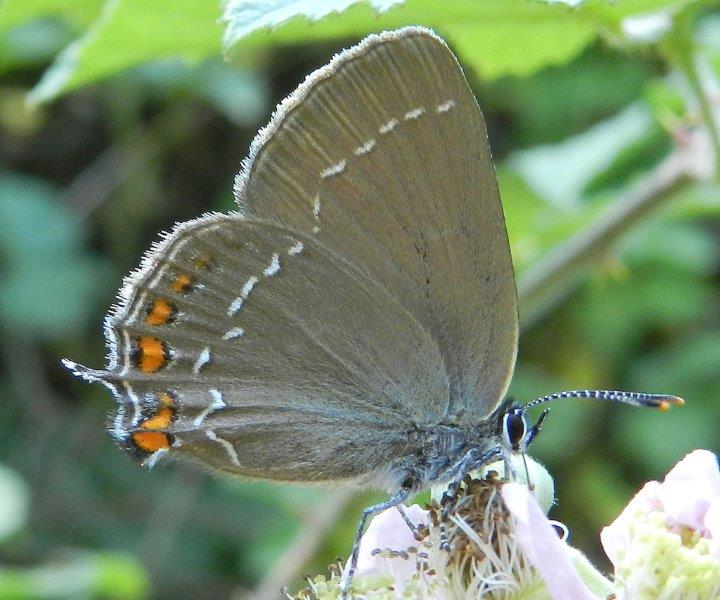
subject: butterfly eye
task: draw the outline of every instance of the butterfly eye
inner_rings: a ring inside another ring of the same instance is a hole
[[[503,434],[506,444],[516,451],[519,451],[522,442],[526,433],[526,424],[524,415],[521,409],[517,408],[512,408],[505,413],[503,424]]]

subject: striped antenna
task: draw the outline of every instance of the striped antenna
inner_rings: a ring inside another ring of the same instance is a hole
[[[673,395],[601,390],[576,390],[553,393],[536,399],[526,404],[522,408],[523,411],[540,404],[560,399],[579,398],[588,398],[623,403],[635,406],[654,408],[664,411],[669,410],[672,405],[683,405],[685,401],[681,398]]]

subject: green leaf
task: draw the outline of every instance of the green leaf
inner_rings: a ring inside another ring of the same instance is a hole
[[[720,185],[714,182],[694,182],[676,192],[668,201],[668,205],[672,207],[673,214],[679,217],[691,219],[701,217],[716,217],[720,216]]]
[[[315,20],[320,11],[310,2],[288,1],[269,4],[264,12],[261,4],[254,4],[251,9],[232,3],[233,10],[226,10],[224,16],[228,28],[224,47],[239,56],[244,52],[265,48],[270,44],[285,44],[361,36],[371,32],[395,28],[410,24],[424,25],[435,29],[455,48],[464,64],[476,70],[488,79],[510,74],[523,76],[550,64],[562,64],[573,58],[597,36],[593,22],[582,18],[564,4],[522,0],[458,0],[441,6],[433,0],[408,0],[379,14],[377,6],[390,7],[390,0],[367,2],[342,0],[322,3],[322,14],[327,15],[320,21]],[[330,5],[346,9],[342,14],[330,13]],[[267,21],[271,21],[277,27],[268,36]],[[281,20],[278,5],[284,6]],[[518,39],[523,39],[523,44],[513,43]]]
[[[492,10],[487,16],[481,14],[476,23],[465,25],[459,24],[448,33],[448,39],[466,65],[473,66],[484,79],[490,80],[509,75],[516,76],[526,76],[550,65],[565,65],[596,39],[595,28],[563,8],[550,9],[541,5],[533,6],[529,2],[516,3],[515,9],[499,14]],[[507,43],[513,39],[522,39],[522,44]],[[503,7],[514,3],[505,1]]]
[[[104,0],[4,0],[0,5],[0,32],[37,19],[47,17],[59,17],[79,27],[86,26],[96,19],[100,12]]]
[[[673,144],[671,139],[667,132],[657,124],[653,124],[643,135],[629,144],[618,152],[608,167],[596,174],[588,183],[583,191],[583,195],[590,196],[604,191],[620,189],[628,184],[634,177],[656,165],[672,150]]]
[[[301,15],[306,17],[311,21],[316,21],[332,13],[342,12],[359,0],[227,0],[223,14],[223,20],[227,25],[225,36],[225,45],[228,49],[237,41],[258,29],[267,27],[273,28],[283,24],[294,17]],[[366,0],[373,9],[379,12],[383,12],[392,6],[403,2],[403,0]]]
[[[46,254],[66,253],[77,245],[81,238],[80,226],[76,219],[56,202],[56,190],[46,182],[9,173],[0,173],[0,244],[0,251],[4,249],[9,253],[20,253],[26,260],[41,253]]]
[[[73,35],[68,26],[59,21],[50,19],[41,19],[32,21],[13,28],[6,32],[0,34],[0,73],[36,67],[45,67],[53,58],[60,51],[72,41]]]
[[[617,6],[604,0],[583,3],[575,9],[570,1],[547,2],[539,0],[458,0],[440,6],[433,0],[282,0],[247,1],[231,0],[226,4],[223,17],[226,24],[225,48],[243,61],[274,44],[292,44],[360,37],[370,32],[418,23],[434,28],[452,44],[466,66],[490,80],[505,75],[525,76],[547,66],[565,64],[579,53],[601,33],[610,29],[619,30],[622,18],[630,14],[683,6],[688,2],[653,0],[630,0]],[[190,61],[198,61],[219,53],[222,30],[219,23],[220,9],[214,0],[156,0],[150,3],[139,0],[108,0],[101,14],[83,34],[60,54],[29,96],[34,103],[48,101],[63,93],[97,81],[133,66],[161,58],[180,57]],[[98,10],[99,0],[85,0],[77,5],[69,0],[35,0],[29,3],[11,0],[0,10],[0,29],[48,14],[62,14],[75,23],[86,24]]]
[[[611,51],[597,42],[570,63],[562,66],[545,68],[526,78],[505,77],[478,89],[481,105],[488,114],[498,113],[510,121],[506,124],[512,135],[512,140],[504,140],[503,144],[526,147],[542,143],[558,142],[569,136],[580,133],[599,121],[623,109],[638,98],[656,73],[657,65],[647,59],[628,59],[628,55],[618,49]]]
[[[558,144],[538,147],[516,153],[509,160],[510,165],[520,173],[535,192],[561,206],[571,207],[580,203],[589,184],[602,172],[612,167],[617,156],[630,146],[646,137],[653,124],[649,111],[643,105],[635,104],[617,115],[598,124],[582,134],[569,138]]]
[[[24,527],[27,519],[30,498],[26,483],[16,472],[0,464],[0,540],[3,540]]]
[[[238,125],[253,129],[266,118],[269,110],[268,101],[270,94],[267,81],[261,72],[236,68],[224,62],[219,58],[204,61],[201,65],[189,65],[181,59],[158,60],[133,69],[127,79],[129,85],[142,85],[141,93],[147,98],[157,102],[167,101],[168,96],[179,94],[202,98],[214,106],[216,110]]]
[[[105,264],[95,257],[81,254],[83,231],[78,218],[63,208],[54,189],[44,182],[21,176],[0,173],[0,286],[3,290],[0,300],[0,319],[5,327],[13,327],[29,335],[42,338],[58,338],[75,332],[93,314],[88,308],[97,297],[106,277]]]
[[[150,583],[149,578],[142,564],[133,556],[120,553],[98,553],[93,562],[96,569],[96,578],[92,590],[97,597],[112,600],[140,600],[149,596]]]
[[[720,387],[720,373],[711,366],[720,362],[720,330],[703,328],[702,330],[694,331],[662,350],[638,359],[632,367],[630,375],[633,383],[640,388],[653,388],[674,389],[688,400],[705,404],[709,410],[713,410]],[[701,410],[696,413],[702,414]]]
[[[507,168],[500,168],[497,172],[498,182],[504,209],[511,246],[513,261],[516,273],[521,273],[525,268],[554,246],[588,224],[597,212],[596,206],[570,211],[561,209],[547,202],[533,192],[520,175]]]
[[[698,327],[678,330],[678,338],[671,340],[670,344],[648,355],[637,357],[630,368],[629,384],[636,389],[651,390],[669,390],[686,399],[688,406],[673,410],[668,414],[659,414],[654,411],[630,411],[627,418],[618,423],[614,443],[627,445],[627,440],[632,440],[633,454],[658,473],[665,471],[684,454],[696,448],[718,448],[718,429],[715,414],[720,387],[720,371],[715,367],[720,359],[720,331],[715,323],[707,320],[707,312],[704,312]],[[662,438],[662,443],[658,443],[658,431],[670,429],[677,432],[690,432],[686,435],[670,435]],[[682,291],[673,287],[666,289],[664,293],[682,297]],[[713,303],[705,305],[717,306],[717,297]]]
[[[30,100],[37,103],[48,101],[61,94],[97,81],[133,66],[161,58],[179,57],[196,62],[219,53],[221,30],[218,20],[220,11],[215,0],[156,0],[149,2],[138,0],[115,0],[107,3],[101,17],[77,40],[63,51],[29,95]]]
[[[655,380],[651,387],[639,388],[648,391],[671,391],[694,402],[695,409],[683,408],[674,409],[667,414],[658,411],[630,410],[626,411],[613,427],[613,434],[608,443],[618,452],[626,452],[629,444],[632,448],[633,464],[645,465],[645,472],[660,474],[667,472],[682,456],[697,448],[717,448],[717,422],[708,416],[714,414],[715,406],[705,401],[705,409],[698,407],[699,396],[687,395],[685,386],[668,388]],[[691,432],[685,435],[677,435],[676,432]],[[671,363],[667,362],[665,367],[669,367]],[[713,363],[708,360],[706,366]],[[716,398],[718,389],[714,392]]]
[[[266,82],[258,72],[233,69],[217,60],[204,64],[202,69],[198,69],[196,74],[197,92],[205,97],[220,112],[226,116],[236,124],[254,129],[256,123],[265,119],[268,110],[267,101],[269,91]]]
[[[708,232],[667,218],[660,218],[648,224],[625,242],[624,260],[628,267],[624,272],[616,270],[615,278],[597,277],[581,291],[573,308],[575,327],[582,339],[591,340],[600,364],[626,364],[636,354],[649,330],[673,329],[679,331],[702,319],[710,306],[714,306],[718,299],[709,279],[718,259],[715,241]]]
[[[0,278],[4,291],[0,301],[0,315],[5,325],[38,338],[59,339],[74,333],[96,315],[87,309],[97,298],[98,292],[103,286],[110,285],[104,263],[97,259],[78,255],[50,254],[21,264],[17,264]]]
[[[149,595],[149,579],[147,573],[136,558],[125,554],[108,552],[93,554],[88,553],[78,554],[41,566],[33,568],[0,568],[0,597],[8,600],[33,599],[50,599],[57,600],[73,598],[102,598],[110,600],[141,600]]]
[[[626,17],[647,15],[652,13],[667,12],[673,16],[689,5],[697,4],[699,0],[624,0],[620,2],[616,2],[605,0],[588,0],[579,7],[579,12],[584,16],[592,20],[599,26],[603,26],[616,33],[622,33],[622,22]]]

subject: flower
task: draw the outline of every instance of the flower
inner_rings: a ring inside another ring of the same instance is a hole
[[[504,474],[503,463],[495,463],[474,478],[467,477],[456,494],[447,498],[444,488],[433,489],[433,500],[427,511],[416,505],[404,509],[408,518],[425,535],[418,541],[396,509],[390,509],[379,514],[373,519],[361,541],[357,572],[352,582],[353,598],[367,600],[396,600],[407,598],[422,600],[467,600],[479,598],[510,600],[548,600],[555,598],[595,600],[601,596],[592,594],[582,580],[602,581],[604,594],[610,583],[601,577],[583,557],[560,540],[526,485],[505,483],[497,474]],[[527,466],[520,458],[512,467],[518,480],[528,472],[545,507],[548,511],[553,502],[552,480],[543,467],[530,459]],[[323,600],[336,600],[342,576],[337,570],[329,578],[317,577],[309,582],[308,597]],[[551,569],[550,577],[535,565],[536,556],[531,555],[538,550],[552,560],[557,559],[556,553],[566,553],[562,569]],[[559,578],[572,582],[565,596],[555,594],[549,582],[556,583]],[[523,528],[533,541],[528,543],[528,536],[518,532]],[[450,551],[442,550],[445,541]],[[538,538],[546,546],[537,546]],[[585,595],[574,594],[579,590]]]
[[[487,466],[473,477],[468,477],[454,498],[445,498],[446,486],[438,486],[432,490],[432,503],[428,511],[416,505],[404,510],[415,526],[428,525],[428,531],[420,546],[397,510],[385,511],[376,517],[361,541],[357,575],[358,579],[393,574],[392,586],[396,598],[403,598],[406,590],[416,598],[460,598],[495,597],[512,598],[523,593],[523,598],[547,598],[542,581],[518,548],[509,515],[500,496],[505,476],[505,464],[501,461]],[[531,460],[526,464],[518,456],[512,465],[516,478],[531,477],[547,510],[551,507],[554,497],[552,478],[540,464]],[[544,518],[544,513],[532,499],[538,513]],[[439,549],[446,544],[450,552]],[[519,488],[527,490],[527,486],[518,484]]]
[[[493,472],[477,479],[467,477],[458,491],[449,497],[444,490],[434,490],[433,500],[427,511],[416,505],[405,509],[408,519],[423,530],[419,542],[395,508],[377,515],[362,540],[357,574],[353,582],[353,598],[360,600],[476,600],[604,600],[610,597],[620,600],[704,600],[720,598],[720,471],[715,455],[699,449],[679,462],[661,482],[648,482],[611,525],[603,529],[600,539],[615,568],[613,581],[604,578],[582,554],[559,537],[544,512],[552,505],[552,481],[546,471],[536,462],[512,464],[515,481],[527,472],[538,489],[533,494],[527,485],[505,481]],[[320,576],[310,581],[307,595],[296,597],[330,600],[338,599],[341,579],[339,569],[328,579]],[[543,509],[537,504],[536,492],[545,499]],[[491,471],[505,472],[501,464],[494,464]]]
[[[553,600],[597,600],[598,595],[593,592],[581,576],[581,572],[592,582],[599,592],[607,592],[609,583],[597,573],[581,553],[559,538],[551,523],[540,509],[526,486],[515,483],[506,483],[502,488],[503,501],[512,515],[515,526],[515,536],[519,546],[542,577]]]
[[[643,487],[613,523],[601,532],[602,544],[615,569],[615,585],[617,598],[678,600],[689,598],[720,598],[720,471],[715,454],[705,450],[696,450],[685,457],[669,472],[662,483],[651,481]]]
[[[424,554],[418,557],[418,543],[413,532],[403,518],[398,510],[393,508],[382,512],[373,519],[365,532],[361,541],[356,574],[357,577],[389,577],[400,595],[418,569],[418,559],[422,559]],[[402,508],[417,531],[428,526],[429,512],[417,505]]]

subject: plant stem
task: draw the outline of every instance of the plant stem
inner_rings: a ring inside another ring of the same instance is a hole
[[[256,600],[277,600],[281,589],[292,584],[316,553],[321,542],[347,506],[356,495],[356,490],[349,488],[339,488],[330,492],[320,505],[309,512],[293,542],[275,562],[253,593],[252,598]]]
[[[720,173],[720,129],[717,122],[712,105],[706,93],[699,75],[694,54],[686,53],[680,53],[676,58],[677,64],[685,76],[689,85],[693,92],[699,105],[702,118],[710,138],[714,154],[715,170],[716,175]]]
[[[692,158],[688,153],[677,150],[672,153],[652,171],[613,204],[612,209],[592,224],[549,252],[545,257],[526,269],[518,279],[518,294],[521,313],[521,324],[526,327],[534,321],[566,291],[568,284],[582,267],[607,250],[618,238],[631,229],[666,200],[689,179],[688,172]]]
[[[713,109],[698,71],[698,45],[695,35],[696,22],[699,14],[703,9],[703,3],[695,3],[689,5],[675,16],[672,29],[665,38],[658,44],[657,49],[664,57],[669,64],[673,65],[683,74],[699,105],[702,118],[709,136],[714,155],[715,175],[720,174],[720,132]]]

